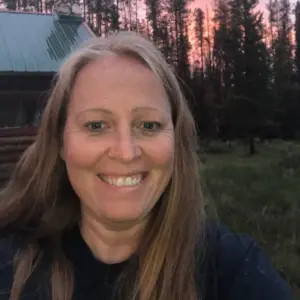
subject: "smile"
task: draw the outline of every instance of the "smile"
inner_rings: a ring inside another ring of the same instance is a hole
[[[140,184],[144,178],[145,176],[144,174],[140,173],[141,174],[137,174],[130,176],[108,176],[101,174],[98,175],[99,178],[106,183],[107,183],[114,186],[121,187],[125,187],[136,186]]]

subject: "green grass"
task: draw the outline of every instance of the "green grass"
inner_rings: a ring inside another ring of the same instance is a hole
[[[215,208],[220,220],[238,232],[244,232],[249,234],[258,241],[263,250],[271,259],[276,268],[291,285],[295,300],[300,298],[300,143],[295,143],[280,141],[275,141],[269,144],[257,144],[257,154],[251,157],[247,153],[247,147],[239,143],[234,144],[230,149],[220,143],[213,147],[219,151],[210,151],[218,154],[203,153],[205,162],[200,166],[204,191],[211,211]]]

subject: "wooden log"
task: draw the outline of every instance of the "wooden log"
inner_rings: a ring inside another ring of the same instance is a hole
[[[0,147],[1,145],[14,144],[24,144],[28,145],[32,144],[35,140],[35,137],[33,136],[19,136],[17,137],[0,137]]]
[[[36,136],[37,132],[37,128],[32,126],[27,126],[29,127],[16,127],[0,128],[0,137],[16,137],[27,136],[32,137]]]
[[[4,145],[0,145],[0,156],[3,153],[7,153],[16,152],[20,153],[25,151],[28,147],[30,145],[24,144],[16,144],[10,145],[12,144],[8,144]]]
[[[9,174],[1,174],[0,172],[0,181],[8,181],[11,175],[11,173]]]
[[[4,153],[6,154],[1,154],[0,159],[0,164],[5,163],[16,163],[19,159],[21,155],[21,153]]]
[[[1,181],[0,179],[0,192],[2,188],[3,189],[7,183],[8,181],[9,180],[5,180]]]
[[[16,164],[14,163],[2,163],[4,164],[0,164],[0,173],[8,172],[12,172],[14,169]]]

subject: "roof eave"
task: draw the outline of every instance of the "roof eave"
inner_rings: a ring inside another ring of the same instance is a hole
[[[41,72],[33,71],[35,72],[21,71],[1,71],[0,69],[0,76],[38,76],[53,76],[58,72],[50,71],[45,72]]]

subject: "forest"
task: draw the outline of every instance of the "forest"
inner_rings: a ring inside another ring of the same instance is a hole
[[[193,1],[185,0],[82,0],[68,0],[71,6],[75,4],[80,5],[83,17],[97,35],[102,36],[121,30],[137,31],[153,40],[176,71],[196,119],[199,138],[207,140],[220,139],[227,142],[236,139],[248,139],[250,154],[255,153],[255,137],[261,140],[278,138],[290,140],[300,138],[300,1],[294,6],[287,0],[270,0],[263,10],[258,0],[214,0],[204,10],[200,8],[189,8]],[[41,12],[52,12],[59,0],[1,0],[8,9]]]

